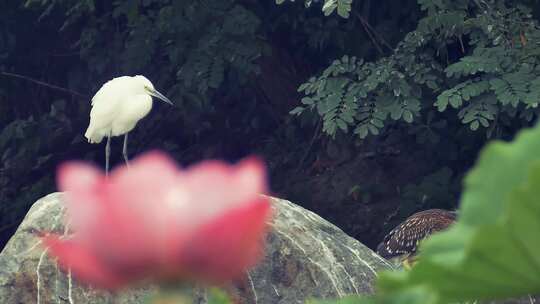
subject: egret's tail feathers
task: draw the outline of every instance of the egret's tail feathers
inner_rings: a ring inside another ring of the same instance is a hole
[[[100,132],[96,132],[96,131],[89,127],[85,133],[85,137],[86,137],[89,143],[100,143],[102,140],[104,136],[103,134],[100,134]]]

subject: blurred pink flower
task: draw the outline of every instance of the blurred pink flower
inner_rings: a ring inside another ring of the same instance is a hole
[[[124,167],[114,170],[108,179],[94,167],[81,163],[73,162],[62,165],[58,172],[58,184],[61,191],[65,191],[67,207],[68,224],[75,234],[65,239],[57,235],[44,236],[45,244],[64,269],[71,269],[73,275],[82,281],[98,287],[116,289],[145,278],[160,279],[184,279],[210,283],[222,283],[239,277],[248,268],[254,265],[262,253],[262,245],[271,211],[268,198],[259,194],[267,192],[264,166],[259,160],[251,158],[232,166],[216,161],[206,161],[185,170],[180,170],[171,159],[159,152],[151,152],[134,160],[129,170]]]

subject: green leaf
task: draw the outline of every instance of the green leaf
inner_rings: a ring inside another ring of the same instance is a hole
[[[508,87],[507,82],[499,78],[494,78],[488,81],[490,85],[492,90],[497,91],[502,90],[506,90]]]
[[[403,108],[398,105],[396,105],[390,109],[390,117],[394,120],[398,120],[402,117],[404,110]]]
[[[449,98],[449,102],[451,106],[455,108],[459,108],[461,106],[462,102],[461,96],[456,94],[454,95],[453,95]]]
[[[322,10],[323,10],[325,16],[329,16],[337,7],[337,11],[338,15],[344,18],[348,18],[350,14],[351,8],[352,0],[325,0]]]
[[[312,98],[308,97],[304,97],[301,99],[301,103],[305,105],[311,105],[315,102],[314,101]]]
[[[380,134],[379,133],[379,129],[376,126],[372,124],[368,124],[368,128],[371,133],[371,134],[376,135]]]
[[[371,298],[356,296],[349,296],[336,300],[322,300],[310,299],[306,301],[306,304],[370,304],[375,303]]]
[[[346,122],[350,124],[352,124],[354,121],[353,115],[354,115],[353,111],[345,111],[340,114],[340,118],[344,120]]]
[[[343,17],[344,18],[348,18],[350,14],[352,0],[338,0],[337,12],[339,16]]]
[[[328,135],[333,136],[334,136],[336,132],[337,126],[336,122],[333,120],[325,120],[323,124],[323,131],[327,133]]]
[[[449,91],[445,91],[437,97],[437,101],[435,102],[435,106],[437,106],[439,112],[443,112],[447,108],[449,101],[450,94],[449,96]]]
[[[311,84],[312,83],[309,82],[301,84],[297,90],[299,92],[305,91],[307,88],[307,87],[311,85]],[[285,0],[280,0],[283,1]]]
[[[366,124],[359,124],[355,129],[354,133],[356,134],[362,139],[366,138],[369,132],[368,127]]]
[[[208,293],[208,299],[207,303],[210,304],[227,304],[232,303],[226,293],[219,289],[215,288],[211,288]]]
[[[402,116],[404,120],[408,123],[412,123],[413,121],[413,114],[412,112],[408,110],[404,110]]]
[[[347,124],[341,119],[336,119],[336,123],[339,128],[345,132],[347,132]]]
[[[297,107],[295,108],[289,112],[289,114],[294,115],[300,115],[304,110],[304,108],[302,107]]]
[[[489,127],[489,123],[487,119],[483,117],[478,117],[478,120],[483,127]]]
[[[337,1],[339,0],[325,0],[322,10],[323,10],[325,16],[329,16],[335,9],[337,6]]]
[[[370,123],[378,128],[383,128],[384,125],[382,120],[381,120],[377,118],[373,118],[370,122]]]
[[[474,120],[470,125],[470,129],[474,131],[478,129],[479,127],[479,122],[478,120]]]

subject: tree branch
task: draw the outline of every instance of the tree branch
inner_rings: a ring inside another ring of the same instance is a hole
[[[69,89],[54,85],[38,80],[22,75],[8,72],[0,72],[1,75],[22,79],[41,85],[52,89],[64,92],[81,97],[85,98],[89,98],[90,97],[86,95]]]
[[[382,48],[381,48],[377,39],[380,40],[381,44],[388,48],[391,52],[393,49],[390,45],[367,21],[364,17],[357,12],[354,12],[354,14],[360,21],[365,31],[373,42],[374,46],[380,51],[379,52],[383,53]]]

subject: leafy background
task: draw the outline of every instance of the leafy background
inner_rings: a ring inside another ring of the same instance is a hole
[[[488,139],[511,139],[517,130],[535,123],[540,92],[538,1],[449,1],[440,0],[396,1],[346,0],[265,1],[249,0],[138,0],[116,1],[92,0],[31,0],[0,2],[0,245],[6,242],[34,200],[55,190],[53,174],[58,163],[70,159],[83,159],[104,165],[104,146],[87,144],[82,135],[88,123],[89,100],[102,83],[119,75],[145,74],[177,106],[173,109],[157,103],[149,116],[140,122],[130,138],[130,156],[151,149],[164,149],[185,165],[208,157],[233,161],[255,152],[267,160],[274,194],[291,200],[322,215],[373,249],[387,230],[415,211],[430,208],[456,208],[460,194],[462,177]],[[113,140],[113,164],[121,164],[121,140]]]

